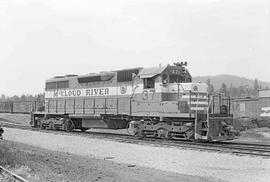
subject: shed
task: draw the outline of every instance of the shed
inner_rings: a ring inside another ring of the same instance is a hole
[[[232,111],[235,118],[245,117],[254,118],[258,118],[260,113],[260,108],[259,99],[257,98],[236,98],[238,99],[233,99],[231,103],[232,105]]]
[[[259,90],[259,105],[261,111],[261,108],[266,107],[270,107],[270,89],[266,89],[264,90]]]

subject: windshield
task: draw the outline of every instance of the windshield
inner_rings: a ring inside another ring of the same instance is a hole
[[[192,78],[187,69],[183,67],[175,66],[169,66],[162,74],[162,79],[163,83],[184,83],[191,82],[192,80]]]
[[[185,77],[184,76],[176,75],[170,75],[169,78],[169,83],[178,83],[185,82]]]

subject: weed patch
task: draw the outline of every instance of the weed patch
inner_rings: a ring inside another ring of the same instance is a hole
[[[11,149],[10,144],[8,144],[4,141],[2,141],[4,140],[0,141],[0,165],[4,166],[8,166],[15,167],[16,164],[20,163],[20,160],[19,160],[16,152]]]

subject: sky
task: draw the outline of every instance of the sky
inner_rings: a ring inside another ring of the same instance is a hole
[[[154,0],[47,0],[0,0],[0,94],[4,94],[9,96],[27,94],[35,94],[44,92],[45,80],[57,75],[76,74],[86,74],[94,72],[109,71],[135,67],[150,67],[171,64],[178,61],[187,61],[190,73],[194,76],[229,74],[270,82],[270,1],[250,0]]]

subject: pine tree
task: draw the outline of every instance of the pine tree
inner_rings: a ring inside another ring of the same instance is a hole
[[[209,92],[210,90],[211,95],[214,91],[214,87],[212,83],[210,86]]]
[[[253,88],[253,95],[256,96],[258,95],[258,91],[260,87],[258,82],[257,78],[255,78]]]
[[[27,100],[27,96],[24,94],[22,94],[20,98],[20,101],[26,101]]]
[[[44,93],[40,93],[35,96],[35,97],[38,102],[39,100],[39,102],[44,100],[45,94]]]
[[[228,91],[227,93],[227,87],[225,83],[222,83],[221,90],[220,88],[220,93],[223,93],[227,96]]]
[[[232,97],[233,95],[232,96],[233,91],[233,87],[231,82],[229,92],[229,96]]]
[[[207,86],[208,86],[207,90],[209,94],[212,94],[214,92],[214,88],[212,84],[211,83],[210,79],[208,78],[206,82]]]
[[[3,94],[1,94],[1,100],[4,101],[6,100],[6,96]]]

